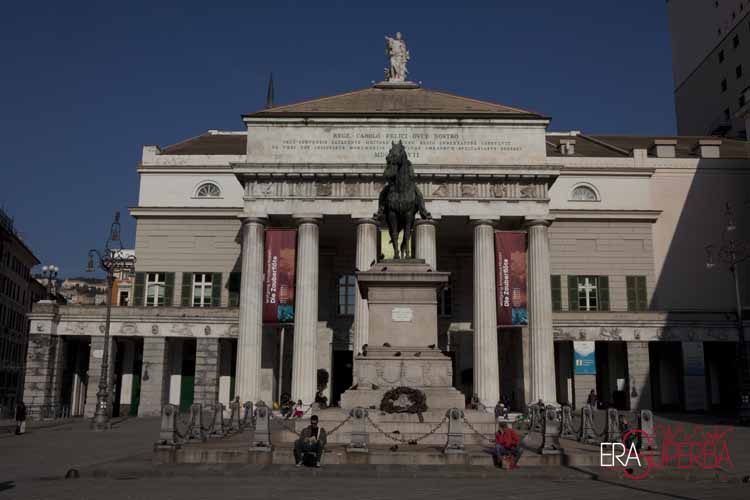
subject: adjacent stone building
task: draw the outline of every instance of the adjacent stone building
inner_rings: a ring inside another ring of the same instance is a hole
[[[454,387],[492,407],[503,393],[517,410],[536,399],[581,405],[592,388],[606,404],[626,408],[704,410],[736,403],[736,328],[733,285],[729,273],[705,269],[705,246],[721,239],[724,203],[743,203],[749,188],[750,143],[709,137],[598,136],[579,132],[549,132],[550,118],[542,114],[429,89],[408,82],[382,85],[324,98],[265,109],[243,116],[244,131],[212,131],[170,146],[145,146],[139,166],[140,193],[130,212],[136,219],[136,274],[130,306],[113,309],[112,378],[116,413],[156,414],[166,401],[186,407],[194,401],[277,400],[283,391],[309,404],[315,396],[317,368],[331,374],[324,393],[334,404],[352,383],[353,357],[368,341],[367,307],[357,289],[355,270],[368,270],[381,252],[381,230],[373,219],[387,153],[393,141],[403,141],[434,221],[417,224],[415,252],[436,270],[450,272],[450,284],[439,293],[439,348],[452,358]],[[29,363],[47,379],[27,382],[26,393],[72,405],[74,414],[92,414],[103,346],[104,308],[44,305],[34,308]],[[296,317],[291,324],[266,324],[262,320],[264,229],[297,228]],[[497,230],[527,231],[529,326],[497,327],[493,233]],[[748,234],[747,220],[740,217],[738,231]],[[583,370],[584,351],[594,360]],[[746,272],[741,291],[748,297]]]
[[[44,297],[45,289],[31,277],[30,270],[40,263],[16,231],[13,220],[0,208],[0,411],[10,414],[14,408],[15,404],[22,395],[27,340],[29,328],[27,316],[33,304]]]

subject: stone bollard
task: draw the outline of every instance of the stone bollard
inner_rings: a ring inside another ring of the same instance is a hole
[[[238,432],[241,430],[240,423],[240,404],[238,399],[233,400],[235,401],[230,402],[230,407],[229,432]]]
[[[542,432],[544,423],[543,424],[544,416],[544,405],[541,403],[537,403],[532,405],[532,419],[531,432]]]
[[[177,406],[170,404],[163,405],[162,412],[161,425],[158,444],[170,445],[174,445],[178,444],[178,439],[176,426],[177,410]]]
[[[446,413],[446,417],[448,417],[448,433],[446,445],[443,450],[445,454],[459,454],[464,453],[464,411],[457,408],[451,408]]]
[[[191,426],[189,439],[194,439],[202,441],[206,441],[206,436],[203,427],[203,411],[202,404],[198,403],[193,403],[190,408],[190,418]]]
[[[219,438],[224,437],[225,433],[224,426],[224,420],[223,416],[224,410],[224,405],[220,402],[216,401],[213,405],[214,410],[213,419],[213,423],[210,435],[209,437],[215,438]]]
[[[253,402],[248,401],[243,404],[244,413],[242,419],[241,426],[241,430],[248,428],[254,428],[254,424],[253,419],[254,421]]]
[[[581,410],[581,429],[579,437],[579,441],[588,444],[599,444],[593,425],[593,408],[589,405],[584,405]]]
[[[621,442],[621,435],[619,421],[619,417],[617,409],[613,408],[608,408],[606,412],[607,421],[606,428],[606,441],[612,443],[617,442]]]
[[[539,449],[539,453],[544,455],[555,454],[561,454],[561,449],[559,439],[561,430],[556,408],[550,405],[545,408],[543,422],[543,433],[542,444]]]
[[[361,407],[356,407],[350,411],[351,423],[351,433],[350,444],[347,448],[347,452],[363,453],[367,453],[369,442],[367,428],[368,409]]]
[[[576,433],[575,433],[572,421],[572,408],[568,405],[564,405],[562,408],[562,425],[561,438],[566,439],[576,439]]]
[[[255,429],[253,441],[253,446],[250,447],[251,451],[270,452],[273,450],[271,442],[270,417],[270,411],[263,401],[258,401],[257,405],[254,412],[255,425]]]
[[[641,431],[643,431],[641,442],[641,450],[650,451],[658,451],[658,445],[656,436],[654,419],[652,411],[647,409],[645,410],[641,410],[639,414],[639,427]]]

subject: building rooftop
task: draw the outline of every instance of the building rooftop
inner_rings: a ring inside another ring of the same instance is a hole
[[[512,118],[547,119],[535,112],[486,101],[464,97],[441,91],[426,89],[416,85],[396,86],[376,85],[371,87],[346,93],[268,108],[244,115],[247,118],[270,117],[343,117],[362,116],[385,117],[429,116],[477,118]]]
[[[634,149],[645,149],[649,151],[649,156],[656,156],[652,148],[656,140],[676,140],[675,152],[676,158],[697,158],[701,155],[696,149],[699,140],[715,140],[720,138],[708,136],[626,136],[577,134],[572,135],[549,133],[547,137],[547,155],[552,157],[559,156],[568,156],[561,153],[559,146],[561,140],[570,139],[575,139],[575,153],[569,156],[578,157],[631,157]],[[721,138],[720,155],[721,159],[750,159],[750,142],[724,138]]]

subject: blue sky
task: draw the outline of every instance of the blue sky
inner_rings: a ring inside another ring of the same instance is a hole
[[[179,2],[10,2],[0,18],[0,110],[0,145],[2,149],[0,205],[15,219],[17,228],[42,262],[58,264],[64,277],[83,274],[88,248],[102,246],[115,210],[123,211],[125,241],[134,244],[134,223],[126,208],[137,204],[138,177],[135,169],[143,144],[167,145],[211,129],[241,130],[240,115],[263,107],[269,72],[274,72],[276,104],[368,87],[371,81],[382,79],[385,61],[383,35],[403,32],[411,53],[410,76],[427,87],[530,109],[552,117],[551,130],[572,129],[604,134],[675,134],[670,45],[665,2],[650,0],[598,0],[514,2],[354,2],[197,2],[186,0]]]

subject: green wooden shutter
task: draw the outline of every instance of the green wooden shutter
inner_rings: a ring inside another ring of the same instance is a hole
[[[145,275],[145,273],[141,272],[136,272],[135,275],[134,291],[132,303],[133,306],[143,306],[144,304]]]
[[[164,306],[169,307],[173,305],[174,291],[175,273],[171,272],[172,273],[165,273],[165,293]]]
[[[626,279],[627,303],[628,311],[634,311],[638,310],[638,300],[636,287],[636,283],[637,277],[633,276],[627,276]]]
[[[232,272],[229,277],[228,284],[229,294],[228,301],[229,299],[228,306],[231,307],[239,307],[240,288],[241,276],[239,272]]]
[[[186,272],[182,272],[181,297],[181,307],[190,307],[192,304],[192,296],[193,274]]]
[[[551,275],[551,286],[552,308],[553,311],[562,311],[561,283],[561,279],[560,275]]]
[[[648,300],[647,295],[646,276],[638,276],[636,280],[637,302],[638,311],[639,310],[643,311],[648,310]]]
[[[222,273],[212,273],[212,288],[211,307],[221,307],[222,278]]]
[[[570,275],[567,279],[568,285],[568,307],[569,311],[579,311],[578,294],[578,277],[574,275]]]
[[[598,292],[598,310],[605,311],[609,311],[610,307],[609,292],[609,283],[608,276],[598,276],[598,284],[597,288]]]

